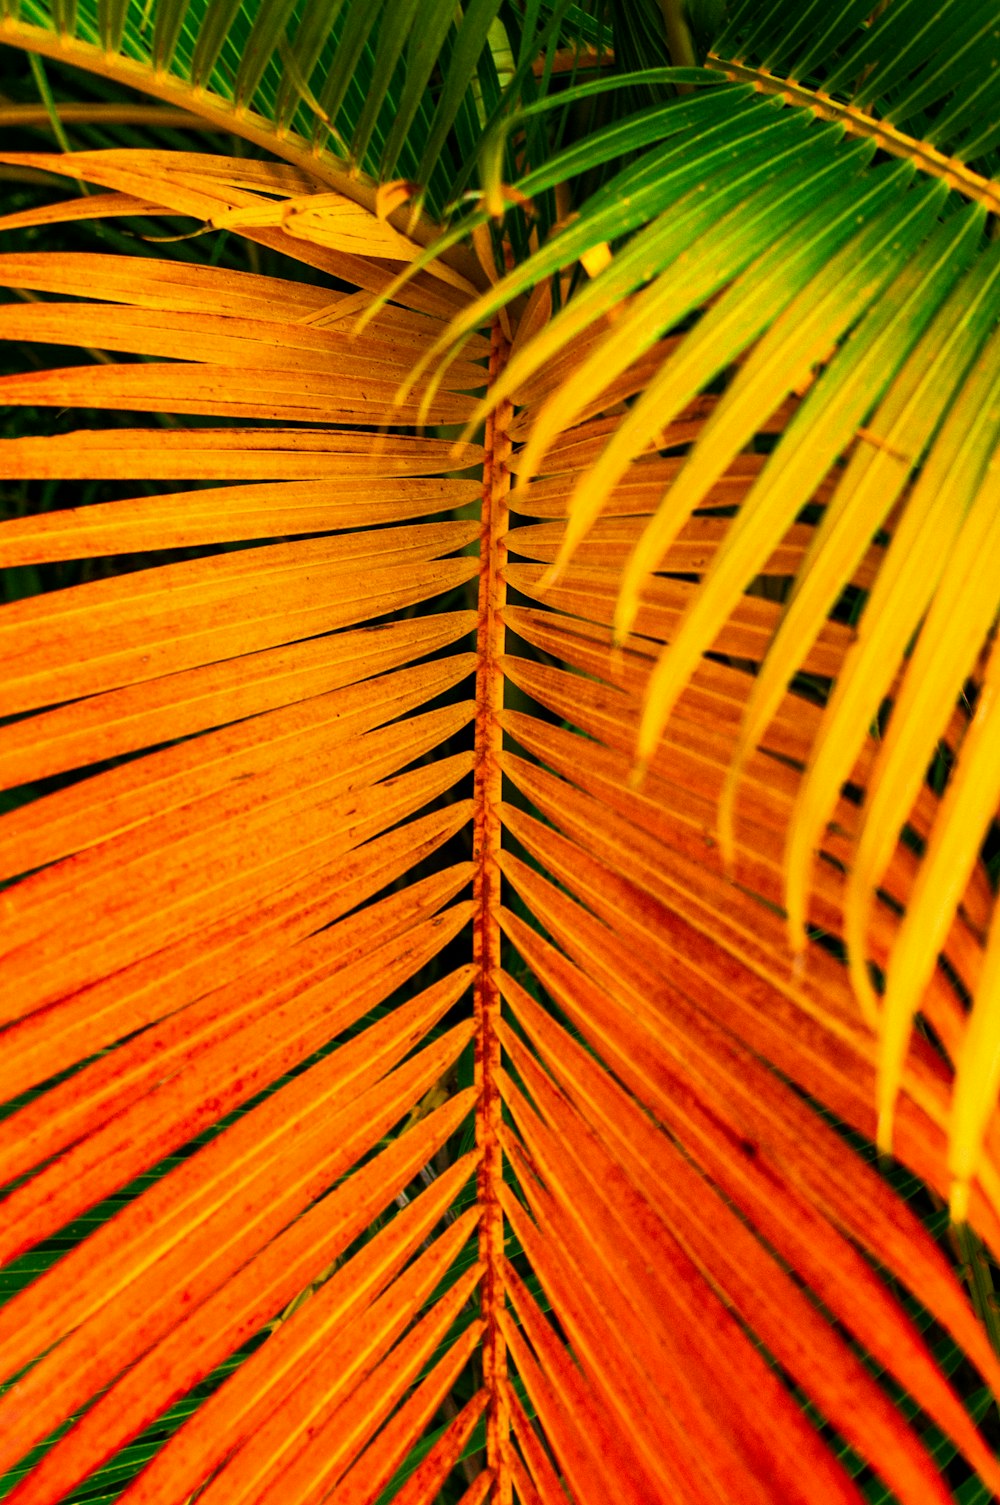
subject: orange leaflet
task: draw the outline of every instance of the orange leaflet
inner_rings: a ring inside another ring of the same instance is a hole
[[[469,820],[468,801],[420,818],[379,837],[378,831],[409,813],[406,800],[387,800],[384,788],[377,788],[377,814],[354,824],[350,838],[326,844],[318,861],[273,892],[253,895],[233,913],[194,932],[164,952],[156,952],[54,1004],[42,1014],[31,1013],[7,1027],[2,1081],[6,1097],[12,1097],[99,1049],[189,1003],[190,998],[212,993],[277,957],[280,952],[334,921],[432,853]],[[61,1084],[4,1122],[16,1128],[20,1146],[0,1124],[0,1156],[5,1167],[15,1161],[25,1170],[45,1156],[34,1149],[40,1143],[60,1147],[59,1112],[74,1091],[68,1084]],[[85,1086],[102,1067],[94,1062],[85,1069]],[[366,842],[360,854],[353,847]]]

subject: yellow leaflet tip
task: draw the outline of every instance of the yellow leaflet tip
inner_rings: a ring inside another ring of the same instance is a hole
[[[401,407],[410,396],[416,384],[416,373],[411,373],[399,383],[393,395],[392,402],[395,407]]]
[[[589,278],[593,279],[598,276],[613,259],[610,245],[605,241],[581,253],[580,261]]]
[[[375,212],[379,220],[387,222],[392,213],[419,193],[419,185],[404,179],[398,179],[379,185],[376,191]],[[419,210],[415,217],[411,210],[411,226],[419,217]]]
[[[462,455],[465,447],[472,443],[479,425],[484,422],[490,411],[485,404],[479,403],[474,411],[472,416],[454,441],[451,448],[451,456],[454,460]],[[514,489],[520,489],[518,484]]]
[[[880,1105],[878,1113],[876,1139],[880,1162],[884,1168],[886,1164],[892,1157],[892,1145],[894,1129],[895,1095],[893,1094],[891,1100]]]
[[[786,930],[788,949],[794,959],[797,976],[801,976],[808,942],[808,937],[803,919],[800,915],[794,912],[789,905],[786,923]]]
[[[612,626],[613,641],[618,645],[626,640],[634,625],[640,605],[638,594],[630,590],[626,584],[622,589],[616,602]]]
[[[371,453],[376,459],[384,453],[388,436],[386,426],[382,425],[372,436],[371,447]]]
[[[518,471],[518,490],[526,490],[537,475],[537,466],[531,462],[525,449],[518,457],[519,466]]]
[[[418,405],[417,418],[417,427],[421,437],[424,437],[425,430],[429,420],[429,416],[434,398],[437,394],[437,383],[433,381],[428,384]]]
[[[950,1192],[949,1212],[952,1223],[966,1223],[968,1219],[970,1196],[970,1184],[967,1180],[961,1179],[953,1181]]]
[[[349,331],[351,339],[357,338],[382,311],[388,300],[372,294],[371,300],[358,314]]]
[[[628,787],[633,790],[638,790],[644,782],[648,768],[648,761],[644,758],[640,758],[633,766],[629,773],[628,780]]]

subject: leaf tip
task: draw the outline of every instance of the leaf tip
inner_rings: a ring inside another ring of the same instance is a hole
[[[893,1157],[892,1147],[894,1131],[895,1105],[895,1091],[888,1095],[880,1094],[877,1120],[876,1139],[880,1168],[884,1171]]]
[[[420,191],[419,185],[406,179],[396,179],[379,185],[376,190],[375,201],[375,212],[380,221],[387,222],[395,210],[416,197]],[[411,225],[414,218],[413,212],[411,212]],[[418,209],[415,217],[419,217]]]
[[[953,1224],[963,1224],[968,1222],[970,1195],[970,1183],[966,1178],[953,1180],[950,1191],[949,1208],[950,1219]]]
[[[645,780],[648,770],[648,758],[639,756],[628,774],[628,787],[634,791],[640,790]]]

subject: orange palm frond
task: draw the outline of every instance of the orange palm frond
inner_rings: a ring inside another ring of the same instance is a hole
[[[578,541],[573,502],[631,404],[682,347],[671,334],[559,409],[560,384],[597,367],[610,318],[548,365],[526,360],[539,303],[512,309],[513,353],[499,320],[475,322],[478,290],[454,263],[428,263],[395,290],[404,238],[352,200],[348,218],[305,169],[177,152],[3,157],[98,183],[89,212],[197,216],[314,270],[317,285],[148,257],[29,251],[0,254],[0,281],[44,298],[0,305],[0,338],[114,352],[112,361],[0,376],[8,405],[142,413],[135,425],[0,440],[0,472],[33,480],[113,482],[106,499],[0,523],[0,565],[110,560],[105,572],[0,609],[0,787],[26,793],[0,820],[4,1052],[0,1162],[9,1299],[0,1310],[0,1465],[16,1505],[60,1505],[165,1417],[141,1470],[114,1484],[129,1505],[349,1502],[500,1502],[861,1502],[847,1447],[906,1505],[952,1500],[928,1436],[940,1436],[999,1494],[1000,1464],[938,1360],[949,1342],[999,1395],[1000,1362],[946,1255],[915,1211],[857,1148],[877,1135],[880,1041],[836,949],[850,922],[850,863],[879,745],[867,734],[824,830],[806,918],[817,935],[798,967],[786,947],[784,839],[819,739],[824,708],[792,686],[748,750],[740,733],[791,582],[813,550],[832,487],[817,477],[812,519],[794,517],[759,552],[759,587],[737,597],[697,654],[638,783],[634,755],[659,663],[723,556],[766,462],[739,439],[671,534],[624,630],[617,607],[622,571],[726,399],[697,387],[638,442]],[[954,1065],[976,1026],[939,969],[920,1004],[929,1027],[900,1059],[894,1152],[941,1200],[949,1196]],[[890,967],[941,802],[926,786],[906,813],[914,837],[888,849],[865,939],[873,960]],[[976,982],[994,900],[981,865],[961,882],[940,941],[955,975]],[[971,1224],[1000,1252],[1000,1144],[989,1114],[981,1160],[965,1167]],[[815,632],[799,668],[835,682],[852,652],[853,629],[832,619]],[[728,865],[717,842],[716,815],[735,757],[745,758]],[[866,591],[885,569],[886,540],[869,538],[848,573]],[[785,433],[802,404],[785,386],[751,437]],[[943,731],[954,746],[979,735],[958,710]],[[432,365],[466,321],[462,347],[444,371]],[[556,412],[559,431],[531,444],[536,417]],[[455,444],[482,407],[486,433]]]

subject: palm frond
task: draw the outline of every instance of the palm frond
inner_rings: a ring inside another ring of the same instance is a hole
[[[573,6],[398,7],[176,4],[33,7],[0,21],[0,34],[215,112],[286,163],[140,148],[2,155],[9,168],[85,180],[100,193],[0,219],[7,234],[153,214],[222,230],[266,252],[281,276],[141,254],[4,249],[0,338],[36,352],[33,368],[0,376],[0,396],[40,431],[0,440],[0,475],[47,482],[55,503],[0,523],[0,565],[53,572],[0,610],[4,1033],[0,1349],[0,1472],[16,1505],[72,1505],[99,1491],[133,1502],[691,1502],[952,1501],[946,1456],[1000,1494],[1000,1464],[956,1364],[1000,1395],[1000,1359],[929,1223],[859,1147],[878,1140],[1000,1251],[994,892],[978,852],[996,810],[994,592],[997,252],[984,227],[992,174],[985,8],[887,6],[738,5],[704,67],[534,91],[568,40],[600,57],[598,24]],[[373,212],[412,193],[435,215],[457,210],[436,258],[429,223]],[[633,112],[566,139],[575,111],[612,95]],[[933,788],[922,775],[939,743],[956,767]],[[45,410],[68,408],[95,426],[55,433]],[[75,480],[108,483],[99,499],[73,507]]]
[[[645,769],[693,670],[707,650],[729,652],[726,630],[786,532],[833,479],[813,547],[789,594],[751,696],[714,827],[731,863],[734,802],[743,796],[747,763],[797,673],[816,673],[812,648],[880,527],[897,535],[883,569],[861,599],[856,642],[840,673],[785,832],[784,887],[791,950],[802,953],[817,885],[816,862],[837,802],[886,700],[894,703],[888,743],[861,826],[846,921],[852,973],[860,1004],[882,1033],[880,1144],[890,1148],[897,1069],[925,986],[1000,797],[1000,785],[982,789],[982,805],[953,825],[954,882],[943,912],[941,891],[920,885],[908,918],[909,933],[926,938],[920,960],[888,968],[884,1002],[868,966],[885,964],[871,933],[889,859],[953,711],[991,633],[1000,603],[989,586],[967,591],[968,562],[995,513],[991,467],[996,444],[996,247],[985,233],[986,211],[998,207],[991,138],[979,106],[992,97],[995,30],[991,8],[892,4],[867,21],[863,7],[843,7],[820,26],[782,6],[739,6],[708,56],[708,73],[734,80],[664,108],[681,126],[677,147],[649,151],[580,207],[578,218],[453,322],[455,336],[612,234],[613,201],[640,195],[642,229],[622,243],[607,267],[519,351],[481,406],[536,390],[531,383],[572,355],[532,424],[519,475],[526,485],[571,426],[624,392],[643,350],[662,349],[660,367],[630,388],[638,395],[577,481],[568,507],[569,525],[543,584],[553,588],[629,468],[713,384],[722,391],[699,441],[637,540],[622,572],[613,630],[621,642],[655,595],[669,549],[730,464],[793,392],[800,400],[651,678],[635,754]],[[967,1204],[962,1182],[954,1189],[958,1214]],[[968,1166],[976,1154],[968,1142],[957,1152]],[[900,160],[871,161],[876,146]],[[979,1072],[967,1056],[960,1074]]]

